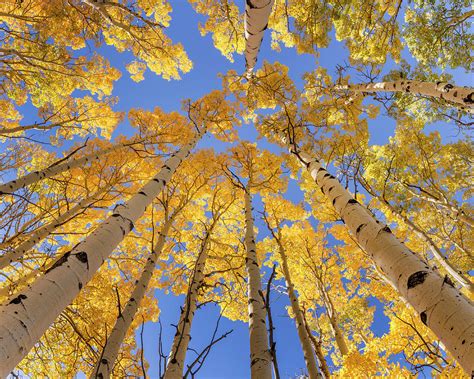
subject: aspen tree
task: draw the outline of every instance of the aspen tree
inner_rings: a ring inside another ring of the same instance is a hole
[[[468,374],[474,370],[474,363],[471,358],[474,353],[474,307],[452,284],[441,277],[422,261],[417,255],[406,248],[392,233],[388,227],[382,224],[356,200],[352,196],[322,165],[319,160],[302,151],[292,140],[284,135],[283,140],[287,145],[291,154],[308,170],[315,182],[332,203],[351,232],[356,238],[360,244],[370,255],[378,267],[397,288],[400,293],[415,309],[420,315],[422,322],[430,328],[440,339],[449,351]]]
[[[265,150],[259,151],[254,144],[244,142],[231,150],[232,156],[230,163],[239,170],[238,176],[227,167],[226,171],[233,184],[243,192],[245,217],[245,237],[244,242],[246,253],[245,263],[247,271],[247,290],[249,319],[251,372],[252,378],[271,378],[271,355],[269,350],[266,323],[266,310],[262,296],[260,273],[260,266],[258,261],[255,240],[253,208],[252,203],[252,191],[260,190],[262,192],[284,188],[286,184],[280,177],[281,173],[282,158],[274,155]],[[243,183],[240,177],[247,179],[247,183]]]
[[[51,222],[42,226],[29,235],[27,240],[26,240],[16,247],[11,251],[8,251],[0,257],[0,269],[1,269],[21,258],[26,253],[35,245],[45,238],[57,228],[73,217],[79,212],[87,208],[97,201],[98,197],[102,194],[102,190],[86,198],[83,199],[71,208],[58,216]]]
[[[421,95],[439,99],[443,99],[471,112],[474,112],[474,88],[457,86],[444,82],[424,82],[416,80],[400,80],[396,81],[362,84],[356,84],[340,85],[335,87],[336,90],[347,90],[351,92],[361,93],[380,92],[403,92],[415,95]]]
[[[39,279],[7,304],[0,308],[0,335],[2,339],[2,344],[0,348],[0,360],[2,364],[0,374],[5,375],[14,367],[37,341],[58,315],[74,298],[81,289],[90,279],[114,248],[133,227],[133,223],[139,218],[146,208],[165,186],[178,166],[188,155],[205,131],[203,126],[190,141],[168,159],[158,174],[151,180],[134,196],[123,205],[119,204],[115,208],[112,215],[99,226],[92,234],[63,256]]]
[[[277,242],[279,256],[281,260],[281,265],[287,288],[288,295],[294,316],[298,334],[302,348],[309,377],[312,379],[317,378],[321,375],[318,371],[314,354],[310,339],[306,330],[302,313],[291,276],[285,249],[282,243],[281,225],[282,220],[277,213],[279,210],[275,203],[281,203],[283,199],[275,198],[268,198],[264,201],[267,205],[265,211],[269,214],[266,216],[264,212],[264,218],[267,225],[273,238]],[[288,212],[292,207],[288,207],[288,203],[283,201],[283,206],[286,206]],[[326,371],[323,376],[326,377]],[[271,211],[267,209],[271,207]]]
[[[52,164],[45,169],[32,172],[24,176],[0,185],[0,196],[6,194],[10,194],[20,189],[44,179],[54,176],[63,172],[83,165],[87,163],[99,160],[102,156],[126,147],[130,147],[139,142],[122,142],[106,148],[104,148],[96,152],[88,154],[82,157],[73,159],[61,159]]]
[[[200,250],[194,267],[184,305],[181,308],[180,316],[167,362],[166,370],[164,374],[164,379],[175,379],[183,377],[183,371],[185,362],[186,354],[191,337],[191,328],[193,320],[197,307],[197,300],[198,292],[202,286],[204,278],[204,272],[207,258],[210,235],[215,224],[215,219],[213,224],[206,228],[206,232],[202,239]]]
[[[140,278],[136,280],[134,289],[129,299],[121,311],[113,328],[106,341],[106,343],[90,377],[93,378],[110,378],[122,342],[134,318],[143,297],[147,289],[155,268],[156,262],[164,247],[166,238],[174,218],[170,217],[164,221],[162,228],[159,233],[158,239],[149,256],[144,267]]]

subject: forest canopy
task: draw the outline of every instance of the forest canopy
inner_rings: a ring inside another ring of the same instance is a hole
[[[250,0],[242,1],[220,0],[3,0],[0,9],[0,377],[97,378],[253,378],[471,377],[474,373],[474,208],[472,204],[474,152],[472,137],[474,109],[472,3],[466,0]]]

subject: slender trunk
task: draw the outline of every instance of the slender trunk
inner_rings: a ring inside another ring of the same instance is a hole
[[[474,293],[474,284],[466,277],[462,273],[452,266],[435,243],[433,241],[423,230],[416,225],[407,217],[403,215],[394,208],[390,203],[379,196],[376,197],[387,206],[392,213],[402,219],[405,224],[415,233],[423,240],[427,243],[431,251],[438,262],[461,286],[465,288],[472,293]]]
[[[246,259],[245,259],[248,278],[248,305],[249,319],[251,374],[252,379],[271,379],[272,375],[272,371],[271,364],[272,360],[268,344],[268,338],[266,324],[266,311],[262,296],[260,270],[257,258],[254,231],[254,221],[252,213],[253,208],[251,196],[247,188],[244,190],[245,202],[245,208],[246,230],[245,237]]]
[[[249,76],[253,70],[257,61],[257,57],[259,52],[265,31],[267,28],[269,17],[273,7],[274,0],[246,0],[246,8],[244,22],[246,45],[245,53],[246,71],[247,75]]]
[[[178,166],[188,155],[202,135],[203,129],[185,146],[167,160],[160,171],[155,177],[142,187],[140,191],[124,204],[117,205],[112,214],[87,237],[70,251],[56,261],[54,265],[40,278],[6,305],[0,307],[0,363],[0,376],[6,376],[30,350],[65,307],[75,298],[82,288],[88,282],[114,249],[133,228],[136,220],[143,215],[146,208],[161,191],[165,186]]]
[[[24,237],[25,235],[25,231],[32,225],[41,220],[48,214],[53,213],[46,210],[43,210],[42,212],[22,224],[20,230],[19,230],[13,235],[9,237],[5,241],[0,243],[0,249],[4,249],[12,245],[13,242],[21,236]]]
[[[183,371],[185,362],[186,354],[191,337],[190,332],[192,323],[197,306],[197,297],[199,289],[201,288],[204,280],[204,271],[208,253],[208,247],[210,231],[208,231],[202,243],[200,251],[189,287],[184,306],[182,307],[180,317],[167,363],[164,379],[181,379],[183,376]]]
[[[330,378],[331,374],[324,355],[320,342],[316,341],[316,339],[312,333],[307,322],[304,312],[302,312],[303,321],[306,332],[310,340],[317,357],[318,362],[320,371],[325,379]]]
[[[337,314],[333,303],[329,295],[321,284],[320,291],[326,308],[328,312],[328,316],[333,333],[339,350],[342,356],[348,355],[349,351],[343,333],[339,325]]]
[[[0,185],[0,195],[13,193],[19,189],[35,183],[43,179],[51,177],[73,168],[78,167],[93,161],[97,160],[102,156],[114,151],[122,149],[133,145],[135,143],[120,143],[101,150],[84,156],[80,158],[65,161],[61,160],[42,170],[32,172],[22,177]]]
[[[400,293],[414,308],[420,315],[421,321],[434,332],[452,355],[460,364],[469,375],[474,369],[474,306],[448,281],[433,270],[394,236],[388,227],[382,224],[362,205],[353,199],[352,195],[342,186],[338,180],[323,168],[319,160],[301,151],[296,144],[289,142],[288,146],[290,151],[309,172],[317,185],[332,203],[344,222],[363,248],[371,257],[376,265],[396,287]],[[285,136],[282,140],[287,143]]]
[[[397,80],[399,81],[362,84],[356,84],[340,86],[335,87],[336,90],[347,90],[357,92],[405,92],[417,95],[422,95],[446,100],[464,108],[467,110],[474,110],[474,89],[469,87],[460,87],[444,82],[427,82],[412,80]]]
[[[136,282],[134,289],[129,299],[118,316],[114,326],[108,337],[99,360],[97,362],[91,374],[90,378],[108,378],[110,377],[122,343],[139,307],[140,303],[144,296],[154,272],[155,265],[164,247],[166,237],[172,224],[173,220],[171,218],[165,221],[161,230],[157,241],[146,262],[140,277]]]
[[[67,222],[82,210],[90,206],[102,191],[84,199],[49,223],[40,227],[28,237],[28,239],[23,242],[13,250],[7,252],[2,256],[0,258],[0,269],[5,267],[23,257],[25,253],[26,253],[38,243],[48,236],[57,228]]]
[[[474,228],[474,219],[468,215],[461,209],[457,206],[449,203],[447,199],[441,200],[430,194],[426,191],[423,191],[423,195],[414,191],[409,187],[413,187],[411,185],[404,184],[405,188],[414,196],[419,199],[433,204],[441,207],[451,214],[458,220],[465,223],[470,226]]]
[[[288,265],[286,254],[284,249],[279,240],[278,242],[279,248],[279,252],[282,262],[282,268],[286,283],[289,297],[293,313],[295,316],[297,330],[304,356],[305,361],[310,379],[321,377],[317,367],[313,349],[311,346],[311,342],[306,330],[298,299],[295,293],[293,282],[292,282]]]

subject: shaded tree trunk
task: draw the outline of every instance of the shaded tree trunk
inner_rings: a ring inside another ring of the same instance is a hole
[[[250,76],[255,66],[265,31],[267,29],[268,21],[273,6],[274,0],[246,0],[246,6],[244,20],[246,47],[245,51],[246,71],[247,76]]]
[[[282,262],[282,268],[286,283],[291,306],[295,319],[298,334],[302,348],[306,365],[310,379],[321,377],[316,364],[313,348],[312,349],[310,338],[305,327],[302,312],[295,292],[288,265],[286,253],[280,241],[278,241],[279,248],[279,252]],[[326,364],[325,359],[323,364]]]
[[[180,317],[168,359],[166,370],[164,375],[164,379],[179,379],[183,377],[183,371],[185,362],[186,354],[191,337],[190,332],[195,312],[197,308],[197,298],[199,289],[201,288],[204,280],[204,271],[208,253],[208,246],[211,230],[207,231],[201,246],[200,252],[198,257],[196,263],[190,283],[184,306],[182,307]]]
[[[58,260],[45,274],[7,304],[0,307],[0,339],[2,343],[0,349],[0,376],[6,376],[30,350],[65,307],[70,304],[80,291],[88,282],[114,249],[133,228],[136,220],[143,215],[146,208],[163,189],[180,163],[188,156],[204,132],[203,128],[191,141],[168,159],[155,177],[142,187],[140,191],[124,204],[120,204],[115,207],[113,214],[97,227],[89,236]]]
[[[470,111],[474,111],[474,88],[455,86],[445,82],[425,82],[413,80],[397,80],[399,81],[362,84],[353,84],[335,87],[336,90],[347,90],[357,92],[404,92],[416,95],[421,95],[446,100]]]
[[[253,208],[251,196],[247,188],[244,190],[245,204],[245,213],[246,231],[245,236],[246,260],[245,258],[248,278],[248,304],[249,318],[251,374],[252,379],[272,379],[272,370],[271,366],[272,360],[268,344],[268,338],[266,324],[266,311],[262,296],[260,269],[257,259],[254,230],[254,221],[252,213]]]

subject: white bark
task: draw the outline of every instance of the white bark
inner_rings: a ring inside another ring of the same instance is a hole
[[[286,254],[279,240],[278,242],[279,246],[279,252],[282,262],[282,267],[287,287],[290,302],[295,319],[298,334],[302,348],[306,365],[307,367],[309,378],[313,379],[321,377],[317,367],[313,349],[311,345],[311,342],[305,327],[304,321],[298,299],[295,292],[288,265]]]
[[[100,266],[113,250],[134,227],[134,223],[144,212],[146,208],[161,191],[165,186],[178,166],[188,155],[202,135],[202,131],[178,152],[169,158],[155,177],[142,187],[140,191],[124,204],[116,205],[112,215],[96,228],[89,236],[58,260],[45,274],[7,304],[0,307],[0,377],[8,374],[28,352],[66,306],[72,302],[82,288],[93,276]]]
[[[245,53],[246,67],[246,73],[248,77],[253,70],[257,61],[257,57],[259,52],[265,31],[267,28],[269,17],[271,13],[274,0],[247,0],[244,21],[246,45]]]
[[[309,172],[317,185],[333,204],[338,213],[358,242],[371,257],[376,265],[420,315],[421,321],[433,331],[452,355],[460,364],[469,375],[474,369],[474,307],[472,303],[467,299],[448,281],[429,268],[416,254],[411,251],[393,235],[388,227],[382,224],[362,205],[353,199],[352,195],[340,184],[338,180],[324,169],[319,160],[299,150],[298,146],[292,143],[288,143],[289,150]],[[287,138],[282,139],[287,143]]]
[[[254,222],[252,212],[253,209],[251,196],[248,189],[244,190],[245,202],[246,234],[245,232],[246,262],[246,266],[248,278],[248,301],[249,321],[250,343],[251,375],[252,379],[271,379],[272,375],[271,362],[272,362],[271,355],[269,350],[266,323],[266,310],[262,296],[260,269],[257,259],[254,230]]]
[[[172,219],[167,219],[164,224],[159,234],[158,240],[148,258],[140,277],[135,283],[134,289],[129,299],[118,316],[115,324],[106,342],[99,360],[96,364],[90,378],[100,378],[104,379],[110,377],[122,343],[139,307],[140,303],[144,296],[154,272],[155,264],[161,253],[165,244],[165,240],[173,221]]]
[[[0,185],[0,196],[6,194],[10,194],[20,189],[46,178],[52,177],[70,169],[81,166],[90,162],[97,160],[102,156],[111,152],[133,145],[133,143],[120,143],[101,150],[84,156],[80,158],[65,161],[57,164],[53,164],[42,170],[32,172],[22,177]]]
[[[455,268],[446,258],[438,247],[428,235],[421,229],[416,225],[407,217],[403,215],[399,212],[390,204],[382,198],[378,196],[378,199],[388,207],[391,212],[401,218],[405,224],[423,240],[428,244],[433,255],[441,266],[463,287],[469,291],[474,294],[474,284],[460,271]]]
[[[464,107],[468,110],[474,110],[474,88],[454,86],[454,85],[444,82],[425,82],[413,80],[397,80],[399,81],[361,84],[355,84],[339,86],[334,87],[337,90],[347,90],[357,92],[405,92],[417,95],[422,95],[446,100],[450,102]]]
[[[183,376],[183,371],[185,362],[186,354],[191,336],[190,332],[195,312],[197,308],[197,298],[199,289],[201,288],[204,280],[204,271],[208,253],[208,245],[211,231],[209,230],[206,234],[202,243],[199,255],[197,259],[187,296],[186,295],[185,303],[181,310],[180,318],[177,327],[176,333],[174,337],[170,353],[168,359],[164,379],[181,379]]]
[[[14,250],[8,251],[0,257],[0,269],[5,267],[23,257],[24,254],[45,238],[57,228],[65,223],[73,217],[80,211],[90,206],[95,200],[100,193],[98,193],[82,200],[73,207],[63,213],[47,224],[40,227],[36,230],[23,242],[17,247]]]

